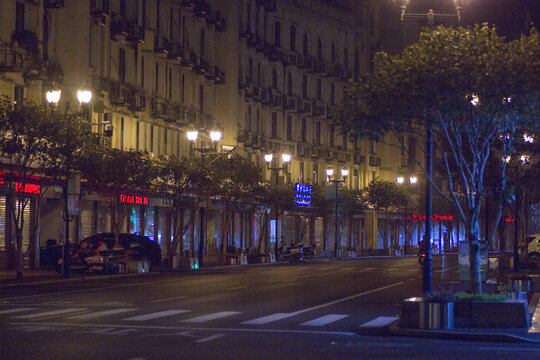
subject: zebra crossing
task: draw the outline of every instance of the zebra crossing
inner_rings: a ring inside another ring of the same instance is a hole
[[[0,309],[0,323],[14,320],[39,321],[52,319],[61,319],[67,323],[73,321],[105,319],[122,323],[135,323],[139,324],[156,320],[171,319],[181,324],[208,324],[221,320],[229,320],[231,324],[245,326],[262,326],[297,317],[299,313],[275,313],[249,319],[241,319],[246,316],[240,311],[220,311],[201,314],[191,309],[172,309],[141,313],[141,309],[134,307],[124,307],[108,309],[102,309],[79,307],[57,309],[33,307],[19,307],[13,308]],[[318,314],[307,320],[305,316],[299,318],[295,325],[303,327],[319,328],[333,324],[350,317],[350,314]]]

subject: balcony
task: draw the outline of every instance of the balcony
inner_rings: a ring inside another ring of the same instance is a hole
[[[283,96],[277,89],[273,89],[271,90],[270,99],[270,103],[272,107],[277,108],[282,108],[283,106]]]
[[[18,52],[11,48],[7,46],[2,46],[4,47],[0,47],[0,71],[5,72],[22,72],[23,68],[23,58],[22,53]]]
[[[151,107],[151,116],[158,118],[165,119],[168,117],[168,112],[167,103],[164,99],[155,98],[152,100]]]
[[[353,161],[355,165],[359,165],[365,162],[365,156],[360,154],[355,153],[354,156]]]
[[[119,17],[115,17],[111,22],[110,29],[110,34],[111,38],[116,39],[116,37],[122,37],[123,40],[129,36],[130,26],[129,22],[124,18]]]
[[[270,89],[262,89],[261,94],[261,103],[264,105],[270,105],[271,101],[271,94]]]
[[[194,3],[196,3],[193,9],[195,16],[199,17],[204,18],[208,16],[210,12],[210,5],[203,0],[199,0]]]
[[[181,43],[175,42],[171,42],[169,45],[169,51],[167,54],[167,59],[173,61],[181,62],[181,61],[183,57],[183,47]]]
[[[273,45],[269,44],[266,44],[265,50],[265,54],[269,61],[280,61],[281,59],[281,52],[278,48]]]
[[[127,105],[129,93],[128,93],[127,89],[120,84],[118,83],[110,83],[109,96],[109,100],[112,105],[116,106],[120,106]]]
[[[313,67],[313,63],[314,59],[312,57],[308,56],[299,55],[297,59],[297,64],[298,68],[311,71]]]
[[[377,155],[371,154],[369,156],[369,165],[372,166],[380,166],[381,164],[381,158],[376,156]]]
[[[277,8],[276,0],[257,0],[257,7],[261,7],[267,12],[275,12]]]
[[[144,28],[140,25],[136,23],[130,23],[129,28],[129,32],[126,40],[132,43],[143,43],[145,38],[145,35]]]
[[[326,73],[326,64],[322,61],[318,60],[314,60],[313,63],[312,67],[312,71],[315,73]]]
[[[208,73],[210,69],[210,65],[209,64],[205,59],[192,53],[194,55],[195,55],[195,59],[190,59],[190,63],[192,64],[193,71],[198,75],[202,75]]]
[[[208,26],[214,25],[217,32],[222,32],[226,30],[226,21],[224,17],[222,16],[220,11],[216,10],[211,10],[206,18],[207,25],[210,25]]]
[[[214,83],[217,84],[222,85],[220,84],[225,84],[225,74],[218,66],[214,66]]]
[[[300,158],[309,158],[310,156],[311,145],[303,143],[298,143],[297,146],[296,152],[296,156]]]
[[[170,44],[168,39],[163,35],[156,34],[154,38],[154,52],[158,55],[167,55],[170,50]]]
[[[45,8],[50,8],[59,9],[64,8],[64,0],[45,0],[44,4]]]
[[[297,56],[299,55],[292,53],[283,53],[282,51],[281,56],[281,61],[286,65],[297,65]]]
[[[286,110],[290,110],[295,111],[296,109],[296,101],[297,101],[296,97],[291,95],[292,96],[284,96],[283,103],[283,108]]]
[[[247,41],[247,46],[251,48],[257,49],[259,46],[260,39],[259,38],[256,34],[251,33],[247,33],[246,37]]]
[[[146,97],[138,92],[134,91],[135,92],[131,92],[128,98],[128,109],[135,112],[144,112],[146,108]]]
[[[108,0],[90,0],[90,14],[94,17],[108,17],[109,15],[110,1]]]
[[[311,152],[311,158],[317,159],[325,157],[324,156],[324,151],[320,145],[312,145]]]
[[[240,130],[237,136],[237,142],[240,143],[250,143],[251,141],[251,135],[250,131],[246,130]]]
[[[346,81],[352,78],[352,73],[350,70],[343,68],[342,68],[340,72],[339,80],[344,81]]]
[[[342,68],[341,66],[335,64],[331,64],[328,69],[327,75],[330,77],[337,79],[339,79],[341,74]]]

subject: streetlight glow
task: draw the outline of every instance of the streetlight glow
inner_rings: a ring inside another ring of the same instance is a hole
[[[287,153],[283,153],[282,156],[282,161],[286,163],[290,162],[291,158],[291,155]]]
[[[264,157],[264,161],[268,163],[271,163],[273,159],[273,154],[269,153],[270,154],[265,154]]]
[[[84,89],[80,89],[79,91],[78,89],[77,95],[78,101],[82,104],[89,104],[92,98],[92,92],[89,90]]]
[[[59,89],[50,89],[46,94],[46,99],[48,103],[54,104],[58,104],[59,100],[60,102],[61,94],[61,90]]]
[[[222,134],[220,131],[211,131],[210,134],[210,138],[212,142],[219,142],[221,138]]]
[[[418,183],[417,182],[417,178],[416,176],[412,176],[409,178],[409,182],[412,184]]]
[[[194,130],[195,131],[187,131],[186,135],[188,140],[192,142],[196,141],[198,136],[198,131]]]
[[[399,184],[403,184],[404,182],[404,178],[400,176],[401,177],[397,177],[396,180],[396,182]]]
[[[349,170],[347,169],[341,169],[341,173],[342,177],[344,177],[348,176],[349,172]]]
[[[326,169],[326,175],[329,177],[333,176],[334,172],[334,170],[332,169]]]

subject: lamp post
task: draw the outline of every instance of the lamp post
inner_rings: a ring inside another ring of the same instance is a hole
[[[409,220],[408,213],[409,208],[408,205],[408,200],[405,206],[405,237],[404,248],[404,252],[403,256],[407,254],[409,240],[408,237],[408,224]],[[418,180],[416,176],[409,176],[408,181],[407,185],[409,189],[411,186],[416,184]],[[405,180],[404,177],[400,176],[396,178],[396,182],[399,184],[405,184]]]
[[[69,203],[69,190],[70,166],[70,161],[68,160],[65,165],[66,166],[65,173],[64,203],[65,208],[64,210],[63,219],[65,222],[65,239],[62,251],[63,256],[62,267],[62,278],[69,278],[70,247],[69,238],[69,224],[72,218]],[[46,92],[46,100],[51,104],[57,106],[61,97],[61,89],[53,88]],[[84,88],[77,91],[77,97],[82,106],[89,104],[92,98],[92,91]]]
[[[282,163],[283,161],[283,166],[278,166],[274,167],[270,166],[274,159],[273,153],[269,153],[264,155],[264,160],[267,166],[267,170],[275,171],[275,185],[279,185],[279,171],[283,171],[287,170],[287,165],[291,160],[291,155],[287,153],[282,153],[281,157]],[[277,260],[278,252],[278,225],[279,211],[278,206],[279,205],[275,204],[274,211],[274,215],[275,223],[274,227],[275,233],[275,241],[274,252]]]
[[[432,285],[433,269],[431,251],[431,232],[432,226],[431,222],[432,208],[432,184],[431,186],[432,172],[433,144],[433,137],[431,125],[428,123],[426,127],[425,171],[426,177],[425,216],[425,225],[424,244],[425,258],[423,266],[423,293],[432,293]],[[455,22],[460,23],[462,20],[461,8],[465,0],[453,0],[456,12],[455,14],[437,14],[430,8],[427,13],[408,13],[407,10],[410,0],[394,0],[401,8],[400,19],[402,24],[406,21],[425,22],[430,29],[435,25],[435,20],[446,22]]]
[[[332,178],[334,174],[334,170],[330,168],[326,170],[327,180],[328,182],[332,182],[335,186],[335,205],[334,234],[335,250],[335,254],[336,260],[339,256],[338,235],[338,196],[339,198],[338,187],[339,183],[345,183],[346,179],[348,175],[348,169],[341,169],[341,173],[342,179]]]

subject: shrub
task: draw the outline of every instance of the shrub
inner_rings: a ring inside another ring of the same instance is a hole
[[[491,294],[481,293],[479,294],[475,293],[471,293],[461,292],[455,294],[456,301],[498,301],[502,302],[507,300],[507,295],[505,294]]]

